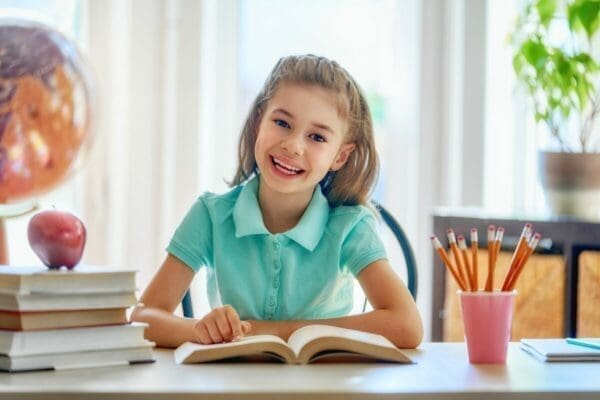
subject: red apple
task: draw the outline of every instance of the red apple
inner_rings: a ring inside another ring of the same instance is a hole
[[[28,240],[33,250],[47,267],[52,269],[56,269],[64,266],[70,269],[74,268],[79,262],[82,256],[86,238],[86,230],[84,225],[80,219],[67,211],[47,210],[38,213],[30,219],[28,227]]]

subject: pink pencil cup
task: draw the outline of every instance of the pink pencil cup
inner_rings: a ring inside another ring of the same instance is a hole
[[[460,299],[465,337],[470,363],[493,363],[500,364],[506,362],[507,349],[510,338],[513,308],[516,291],[501,291],[487,292],[483,291],[473,292],[463,292],[459,290],[457,293]]]

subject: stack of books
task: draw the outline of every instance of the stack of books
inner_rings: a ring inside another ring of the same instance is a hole
[[[50,270],[44,266],[24,267],[0,266],[0,371],[18,371],[48,369],[62,369],[95,366],[106,366],[149,362],[153,361],[152,348],[155,344],[144,339],[145,323],[128,323],[127,308],[136,304],[135,271],[98,266],[79,265],[73,270]]]

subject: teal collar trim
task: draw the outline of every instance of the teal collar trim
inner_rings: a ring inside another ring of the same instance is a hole
[[[309,204],[297,225],[290,230],[281,234],[296,242],[309,251],[313,251],[321,239],[325,231],[329,216],[329,205],[327,199],[322,193],[320,185],[317,185],[312,198]],[[262,214],[258,201],[258,195],[259,177],[257,176],[248,181],[242,189],[233,210],[233,216],[237,238],[250,235],[270,234],[263,223]]]

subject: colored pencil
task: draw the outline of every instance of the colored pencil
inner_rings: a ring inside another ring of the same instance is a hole
[[[476,228],[471,228],[471,241],[472,263],[472,286],[471,286],[474,291],[478,291],[478,233]]]
[[[514,290],[516,283],[526,264],[528,259],[531,255],[537,246],[541,237],[540,233],[535,233],[528,244],[525,252],[523,256],[522,256],[508,285],[507,290],[510,291]]]
[[[466,291],[468,288],[467,278],[462,260],[462,256],[460,251],[457,245],[454,231],[452,229],[448,229],[447,234],[448,240],[452,254],[454,259],[458,274],[465,287]]]
[[[452,265],[451,261],[442,245],[438,238],[434,235],[430,237],[430,239],[434,248],[442,260],[447,269],[448,269],[455,280],[460,289],[464,291],[466,290],[466,286],[459,276],[457,272]]]
[[[494,261],[495,250],[495,225],[489,225],[487,232],[487,237],[488,243],[487,241],[488,257],[488,271],[485,286],[485,291],[493,291],[493,285],[494,266],[495,260]]]

